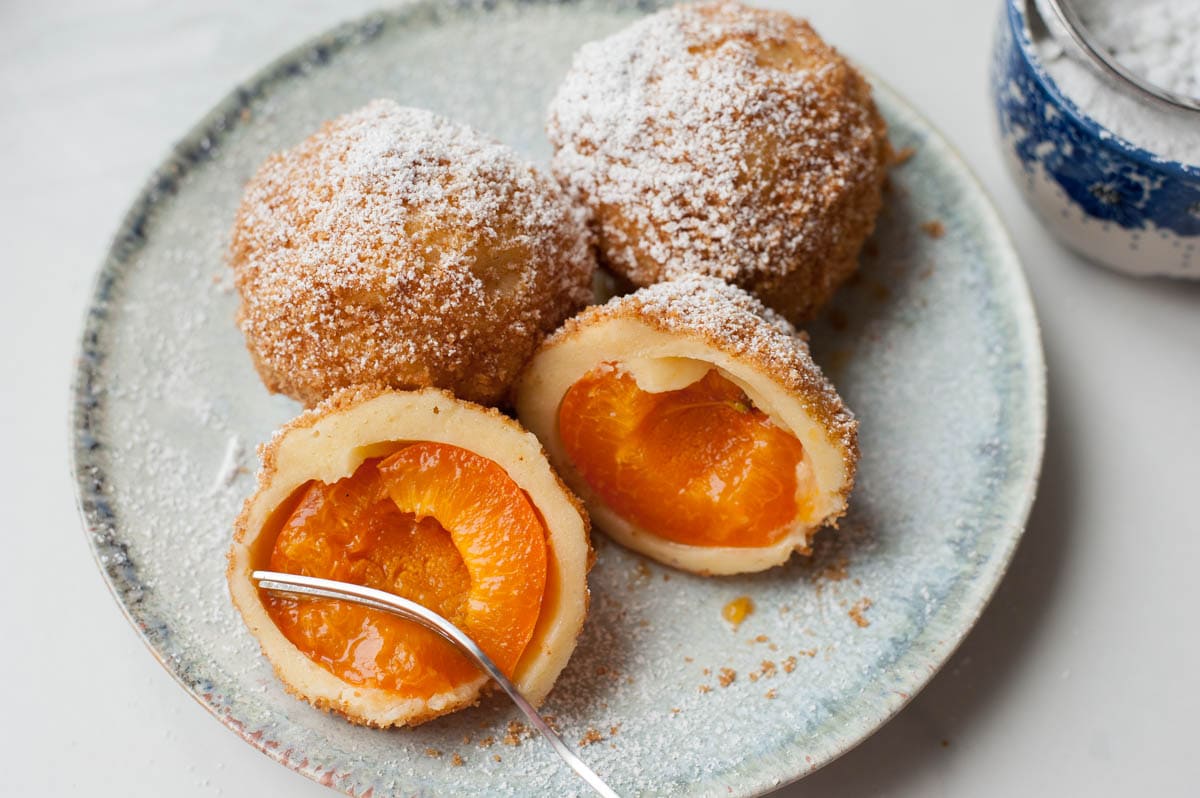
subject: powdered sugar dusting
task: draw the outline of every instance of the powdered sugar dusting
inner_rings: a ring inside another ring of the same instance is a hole
[[[381,99],[331,122],[299,146],[269,158],[247,188],[234,230],[231,257],[242,299],[241,325],[267,386],[312,404],[346,385],[380,381],[400,387],[438,385],[480,402],[496,401],[542,334],[587,300],[593,264],[581,220],[552,181],[524,163],[509,147],[432,113]]]
[[[781,13],[751,10],[731,2],[674,8],[654,15],[609,38],[583,46],[551,106],[547,132],[556,149],[553,169],[577,197],[591,208],[605,262],[640,286],[689,272],[702,272],[753,287],[792,318],[806,316],[850,270],[877,213],[886,144],[882,125],[864,80],[805,23]],[[785,291],[777,284],[786,275],[801,283]]]
[[[247,470],[243,461],[245,454],[245,448],[240,437],[235,434],[229,437],[226,446],[225,454],[218,469],[209,493],[213,494],[231,487],[239,475]]]
[[[703,275],[685,274],[676,279],[654,285],[613,301],[614,305],[625,304],[635,305],[645,313],[670,322],[677,329],[686,330],[732,345],[743,336],[739,334],[744,328],[760,345],[771,346],[769,329],[780,333],[787,339],[797,339],[802,335],[791,323],[744,290],[718,279]]]

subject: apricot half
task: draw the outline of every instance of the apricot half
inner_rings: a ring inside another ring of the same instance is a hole
[[[357,583],[404,596],[435,610],[467,632],[506,674],[511,675],[537,621],[546,581],[545,529],[522,491],[496,464],[467,450],[442,444],[420,443],[407,446],[385,460],[366,460],[351,476],[331,485],[311,483],[277,538],[270,559],[270,569]],[[450,645],[423,627],[381,612],[331,600],[301,600],[267,595],[264,603],[276,624],[303,653],[349,683],[390,689],[401,695],[422,698],[460,686],[479,675],[476,669]]]
[[[568,390],[559,408],[559,427],[564,449],[585,481],[614,511],[642,528],[655,530],[661,538],[692,546],[764,547],[783,537],[798,516],[807,518],[812,481],[804,460],[804,449],[795,436],[775,425],[753,404],[743,390],[711,368],[699,381],[680,389],[653,393],[639,389],[634,377],[608,364],[588,373]]]

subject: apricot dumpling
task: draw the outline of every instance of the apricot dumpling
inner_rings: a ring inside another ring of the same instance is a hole
[[[445,641],[417,625],[382,612],[332,600],[283,597],[260,591],[250,579],[254,569],[267,569],[347,581],[395,593],[430,607],[464,629],[536,705],[544,699],[573,651],[587,608],[588,520],[577,500],[554,475],[536,438],[507,417],[432,388],[416,392],[360,389],[342,392],[284,427],[264,450],[258,488],[238,519],[227,573],[233,601],[289,691],[319,707],[335,710],[355,722],[377,726],[413,725],[476,702],[487,678]]]
[[[793,551],[808,552],[814,533],[845,513],[858,457],[855,419],[810,357],[807,345],[790,324],[742,290],[711,277],[689,276],[640,290],[584,311],[546,341],[518,380],[514,401],[521,422],[540,438],[559,474],[583,499],[596,525],[623,545],[666,564],[697,573],[720,574],[760,571],[787,560]]]
[[[554,148],[553,171],[576,202],[587,210],[601,264],[640,287],[694,273],[718,277],[744,288],[795,323],[814,317],[857,268],[859,252],[876,224],[890,152],[884,121],[874,103],[869,82],[806,22],[787,13],[722,1],[683,3],[647,16],[619,32],[581,47],[551,104],[546,131]]]

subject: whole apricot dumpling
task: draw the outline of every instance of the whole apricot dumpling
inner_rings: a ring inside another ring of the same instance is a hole
[[[594,261],[584,223],[555,181],[522,160],[513,150],[471,129],[424,111],[381,100],[325,124],[317,133],[290,150],[270,156],[248,184],[233,229],[230,259],[241,301],[238,317],[249,351],[266,386],[311,406],[343,387],[380,383],[397,388],[442,387],[466,399],[488,404],[499,400],[542,337],[589,300]]]
[[[680,6],[654,14],[608,38],[583,46],[552,103],[548,122],[555,174],[589,212],[602,263],[639,287],[691,273],[714,275],[745,288],[795,323],[811,317],[857,267],[857,257],[879,214],[889,148],[884,121],[874,105],[868,81],[805,22],[782,12],[752,9],[730,1]]]

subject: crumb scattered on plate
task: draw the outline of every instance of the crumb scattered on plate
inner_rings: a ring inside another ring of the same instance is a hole
[[[848,614],[861,629],[870,626],[870,621],[866,618],[864,614],[872,605],[872,601],[867,597],[863,597],[850,608]]]

